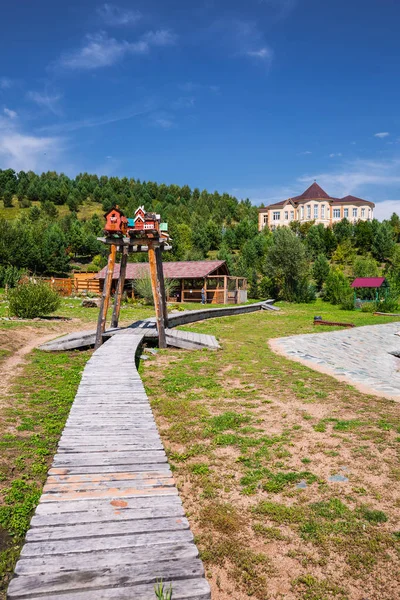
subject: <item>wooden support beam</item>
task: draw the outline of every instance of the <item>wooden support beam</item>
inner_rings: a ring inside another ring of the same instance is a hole
[[[157,274],[160,287],[161,298],[162,304],[162,316],[165,328],[168,328],[168,317],[166,297],[165,284],[163,268],[161,247],[156,245],[155,250],[155,254],[157,270]]]
[[[156,314],[157,326],[159,341],[159,348],[167,348],[165,333],[162,296],[160,287],[160,283],[158,275],[157,266],[156,253],[153,244],[149,243],[148,248],[149,264],[151,281]]]
[[[102,343],[102,335],[105,331],[107,314],[111,290],[116,254],[116,245],[112,245],[111,248],[108,260],[107,268],[101,300],[100,309],[97,326],[95,345],[95,349],[99,348]]]
[[[125,283],[126,271],[128,255],[128,248],[124,245],[122,252],[120,267],[120,272],[116,290],[115,295],[112,317],[111,322],[111,327],[114,328],[118,327],[122,296],[124,288]]]

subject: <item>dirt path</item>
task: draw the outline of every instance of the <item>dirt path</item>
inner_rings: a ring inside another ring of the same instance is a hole
[[[84,328],[85,324],[75,322],[64,322],[50,325],[52,330],[34,327],[30,325],[16,329],[6,330],[0,331],[0,348],[12,354],[7,358],[0,362],[0,370],[1,374],[0,383],[0,397],[8,394],[14,380],[21,372],[25,363],[25,357],[33,350],[42,344],[63,334]]]

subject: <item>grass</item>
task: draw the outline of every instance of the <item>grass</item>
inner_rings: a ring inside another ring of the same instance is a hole
[[[319,301],[313,305],[290,305],[279,302],[282,312],[275,314],[260,312],[197,323],[184,329],[216,335],[223,348],[218,353],[206,352],[161,351],[140,367],[185,506],[190,512],[191,523],[217,600],[220,592],[239,600],[250,597],[260,599],[286,597],[311,600],[348,599],[365,596],[393,600],[397,568],[399,503],[393,502],[393,495],[398,488],[399,414],[394,401],[363,394],[346,384],[277,355],[268,346],[267,339],[300,333],[320,333],[312,324],[314,313],[333,321],[351,321],[358,325],[385,323],[389,320],[354,311],[347,312]],[[349,479],[348,483],[331,483],[328,478],[334,473],[343,473]],[[306,483],[305,489],[296,488],[300,480]]]
[[[320,333],[312,324],[314,313],[334,321],[351,321],[359,325],[388,322],[389,318],[343,311],[321,302],[309,306],[281,304],[281,313],[260,312],[200,322],[184,328],[217,336],[223,348],[217,352],[159,351],[140,366],[172,468],[217,600],[229,596],[242,600],[249,597],[260,599],[288,597],[298,600],[351,600],[355,597],[375,597],[390,600],[396,595],[397,554],[400,541],[398,522],[400,503],[394,499],[400,478],[398,463],[400,420],[395,402],[362,394],[350,386],[272,353],[266,341],[270,338],[301,333]],[[0,509],[1,541],[0,568],[4,582],[1,596],[16,559],[48,468],[89,352],[52,355],[34,352],[1,411],[0,432],[0,481],[3,503]],[[82,309],[80,299],[66,298],[57,314],[75,319],[76,327],[91,328],[97,319],[97,309]],[[153,308],[124,304],[120,320],[126,323],[152,315]],[[33,324],[20,321],[0,321],[0,330],[26,331]],[[343,468],[349,483],[330,484],[329,476]],[[54,331],[55,323],[42,321],[34,323],[36,329]],[[6,303],[0,301],[0,315],[6,315]],[[297,489],[298,482],[305,480],[306,489]],[[10,354],[9,348],[0,355],[4,361]]]
[[[17,199],[14,197],[13,206],[9,208],[5,208],[2,199],[0,202],[0,219],[12,220],[25,215],[29,215],[30,208],[20,208]],[[91,218],[95,214],[103,216],[104,212],[101,203],[93,202],[86,202],[78,208],[78,218],[82,220]],[[60,218],[71,213],[67,205],[56,206]],[[41,207],[41,203],[38,201],[33,201],[31,206]]]
[[[9,578],[19,553],[23,539],[28,528],[32,513],[38,502],[44,481],[78,386],[83,368],[91,352],[73,353],[47,354],[36,351],[31,354],[23,375],[17,378],[9,396],[3,399],[2,418],[0,424],[0,492],[3,499],[0,509],[0,598],[5,600],[5,592]]]

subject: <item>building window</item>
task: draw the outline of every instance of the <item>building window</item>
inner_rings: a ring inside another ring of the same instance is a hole
[[[347,218],[348,218],[349,214],[349,210],[348,208],[344,208],[344,217]]]
[[[301,219],[304,219],[304,206],[301,206]]]
[[[357,217],[357,208],[353,208],[352,213],[353,217]]]
[[[307,219],[311,219],[311,205],[308,205],[307,208]]]
[[[284,216],[285,216],[285,220],[288,220],[289,216],[289,215],[288,211],[285,211]]]
[[[340,219],[340,208],[337,208],[333,209],[333,218],[338,219]]]
[[[263,217],[263,224],[264,226],[267,225],[268,221],[268,214],[264,214]]]
[[[280,211],[274,211],[273,214],[273,220],[275,221],[279,221],[280,219]]]
[[[292,211],[294,210],[290,211],[290,219],[291,221],[294,220],[294,211]]]
[[[365,208],[362,208],[361,211],[361,217],[364,218],[365,218]]]
[[[325,205],[321,205],[321,218],[324,219],[325,217]]]
[[[314,206],[314,219],[318,219],[318,206],[316,203]]]

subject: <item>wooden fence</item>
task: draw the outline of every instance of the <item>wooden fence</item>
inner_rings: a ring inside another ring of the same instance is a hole
[[[62,296],[70,296],[76,293],[87,293],[100,294],[100,281],[96,279],[92,277],[88,278],[78,277],[80,278],[51,278],[45,279],[51,286],[54,289]]]

